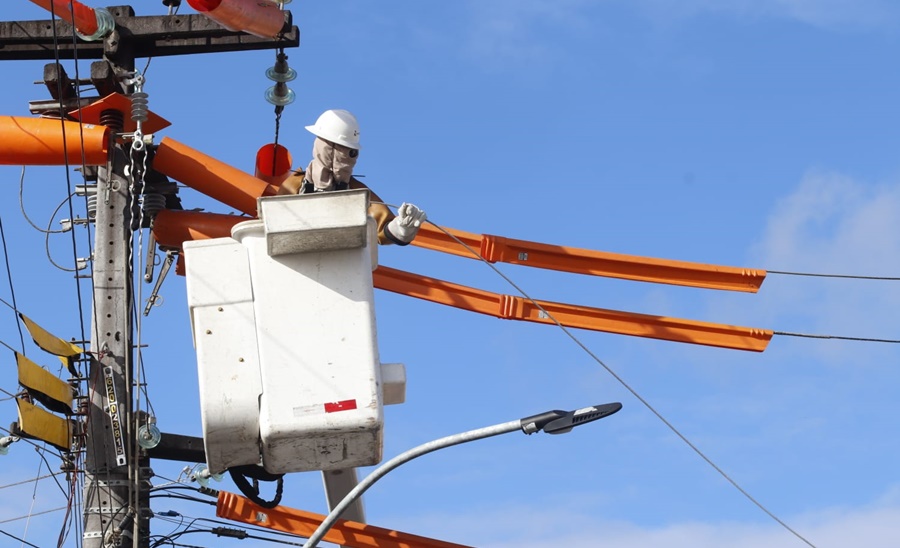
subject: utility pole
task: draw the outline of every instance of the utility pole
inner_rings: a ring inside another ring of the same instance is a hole
[[[97,170],[95,233],[92,265],[93,297],[88,380],[91,399],[85,420],[84,533],[83,548],[131,547],[146,548],[149,544],[149,522],[148,503],[149,459],[136,443],[137,422],[133,408],[134,378],[133,318],[139,313],[134,302],[132,242],[134,231],[142,228],[135,223],[135,206],[139,192],[146,195],[146,189],[135,184],[130,142],[122,137],[124,120],[132,114],[113,106],[99,112],[100,123],[112,129],[108,163]],[[299,46],[299,33],[295,26],[275,40],[228,30],[202,15],[181,15],[137,17],[130,6],[107,7],[115,20],[115,30],[99,42],[75,40],[72,25],[60,20],[0,22],[0,60],[53,60],[44,70],[44,80],[54,100],[33,102],[31,111],[68,117],[67,112],[86,106],[75,91],[80,82],[71,83],[59,63],[59,59],[100,59],[91,65],[91,81],[102,97],[112,93],[128,94],[134,90],[128,78],[133,77],[136,59],[171,55],[287,48]],[[196,458],[196,449],[184,453]],[[78,135],[68,135],[67,140],[77,139]]]

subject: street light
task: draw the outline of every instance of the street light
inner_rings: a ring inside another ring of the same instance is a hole
[[[453,435],[424,443],[397,456],[382,464],[356,486],[335,506],[305,543],[302,548],[314,548],[349,506],[380,478],[399,466],[413,459],[436,450],[472,441],[520,430],[528,435],[540,431],[550,434],[560,434],[568,432],[574,427],[601,419],[617,412],[622,408],[621,403],[615,402],[569,411],[552,410],[528,417]]]

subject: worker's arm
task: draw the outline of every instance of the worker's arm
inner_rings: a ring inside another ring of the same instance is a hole
[[[356,179],[351,177],[349,189],[365,189],[369,191],[370,204],[368,210],[368,214],[375,219],[377,228],[378,240],[379,244],[384,245],[392,244],[397,242],[391,239],[385,232],[385,227],[396,217],[389,208],[377,194],[364,184]]]

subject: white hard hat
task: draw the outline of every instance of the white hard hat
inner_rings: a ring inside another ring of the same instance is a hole
[[[346,110],[336,109],[326,111],[320,115],[314,125],[306,126],[306,129],[316,136],[326,140],[349,148],[359,150],[360,148],[359,137],[360,132],[357,120],[353,114]]]

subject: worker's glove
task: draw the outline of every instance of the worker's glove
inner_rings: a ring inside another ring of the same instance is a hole
[[[398,214],[385,228],[385,232],[389,239],[399,245],[407,245],[414,239],[421,225],[427,218],[425,212],[413,204],[403,203],[398,210]]]

